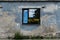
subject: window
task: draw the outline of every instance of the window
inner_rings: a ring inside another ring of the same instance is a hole
[[[22,11],[22,24],[40,24],[40,8],[23,8]]]

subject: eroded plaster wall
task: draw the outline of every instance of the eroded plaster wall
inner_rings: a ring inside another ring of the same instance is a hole
[[[29,35],[33,34],[34,35],[34,34],[37,34],[38,35],[38,34],[40,35],[39,33],[43,32],[42,33],[46,33],[45,29],[47,27],[47,30],[50,30],[48,28],[50,28],[51,30],[54,29],[54,32],[56,32],[58,28],[58,31],[59,31],[59,29],[60,28],[59,25],[60,25],[60,18],[59,18],[60,16],[59,15],[60,14],[60,9],[59,6],[60,6],[60,3],[56,3],[55,2],[53,3],[53,2],[49,2],[49,3],[48,2],[17,2],[15,3],[15,2],[2,2],[0,4],[4,8],[0,8],[1,10],[0,12],[2,12],[2,13],[0,13],[0,18],[2,18],[3,17],[3,19],[0,20],[1,21],[1,20],[4,20],[4,22],[2,21],[2,23],[0,22],[0,25],[3,25],[4,24],[5,26],[3,26],[3,28],[0,28],[3,29],[3,33],[6,33],[7,34],[8,33],[8,35],[11,35],[9,33],[13,33],[14,34],[16,31],[21,31],[24,35],[27,35],[28,34]],[[40,21],[41,25],[22,25],[22,8],[40,8],[41,9],[41,13],[40,13],[40,20],[41,20],[41,22]],[[4,29],[7,27],[10,29],[5,32]],[[43,5],[45,8],[42,8]],[[5,37],[5,34],[2,34]],[[6,16],[6,18],[4,18]],[[0,26],[0,27],[2,27],[2,26]],[[7,13],[4,13],[7,12]],[[6,23],[6,24],[3,23]],[[42,26],[42,29],[41,29]],[[4,16],[4,15],[6,15]],[[8,24],[6,25],[6,24]],[[55,29],[55,28],[57,28]],[[47,32],[49,32],[47,31]],[[2,15],[2,16],[1,16]],[[11,19],[10,19],[11,18]],[[4,29],[3,28],[4,28]],[[2,30],[1,30],[2,31]],[[36,31],[36,32],[35,32]],[[3,38],[3,37],[2,38]]]

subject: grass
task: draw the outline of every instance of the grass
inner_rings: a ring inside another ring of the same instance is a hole
[[[37,36],[23,36],[23,34],[21,34],[18,32],[17,31],[12,39],[58,39],[56,38],[60,39],[60,37],[49,37]],[[8,37],[9,40],[11,37]]]

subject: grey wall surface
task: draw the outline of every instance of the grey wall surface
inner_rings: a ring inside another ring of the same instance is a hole
[[[23,2],[25,3],[21,2],[22,3],[18,2],[15,3],[13,2],[8,3],[10,2],[1,2],[0,5],[2,5],[3,8],[1,9],[4,11],[8,11],[10,15],[11,14],[17,15],[16,16],[15,22],[17,23],[20,23],[20,27],[24,30],[31,30],[35,29],[41,25],[22,25],[22,8],[40,8],[40,6],[45,5],[53,4],[56,5],[60,5],[60,3],[57,3],[53,2],[55,3],[51,2],[33,2],[35,3],[31,2]],[[60,21],[59,15],[60,9],[57,10],[59,11],[55,11],[57,12],[53,15],[57,15],[56,18],[57,16],[56,20],[58,20],[59,19]],[[42,8],[41,10],[41,17],[43,15]],[[59,24],[60,22],[58,23],[56,24]]]

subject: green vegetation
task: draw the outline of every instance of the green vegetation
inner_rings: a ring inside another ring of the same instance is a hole
[[[13,39],[22,39],[22,37],[23,35],[18,32],[16,32]]]
[[[44,36],[46,37],[40,36],[30,36],[32,35],[28,36],[23,36],[23,34],[21,34],[18,32],[16,32],[14,36],[14,38],[11,38],[14,39],[53,39],[60,38],[60,37],[53,36],[49,37],[48,37]],[[8,39],[11,39],[9,36]]]
[[[16,32],[13,39],[43,39],[43,37],[41,36],[23,36],[23,34],[21,34],[18,32]]]

